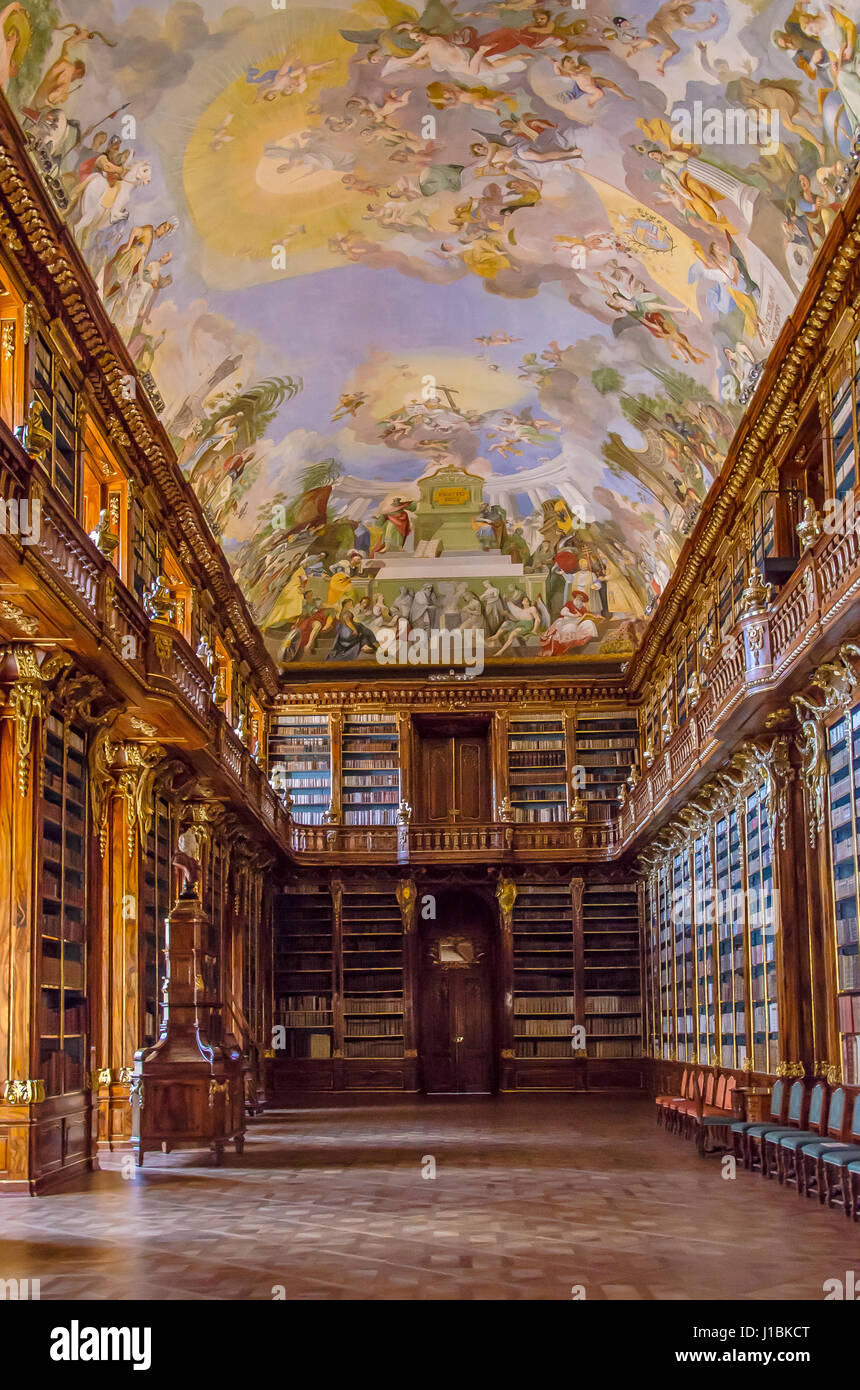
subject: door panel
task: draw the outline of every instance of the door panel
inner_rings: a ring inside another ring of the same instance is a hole
[[[422,741],[422,760],[424,811],[428,823],[447,822],[453,801],[452,775],[453,771],[451,739],[441,736],[435,736]]]
[[[478,822],[488,817],[489,806],[486,791],[487,772],[486,743],[482,738],[466,737],[456,741],[455,765],[456,769],[456,805],[458,812],[457,820],[465,822]]]
[[[423,951],[425,963],[421,980],[421,1053],[423,1089],[429,1093],[488,1093],[492,1091],[494,1074],[493,1033],[493,994],[491,958],[485,937],[475,943],[482,953],[476,964],[466,967],[446,967],[434,962],[431,939],[425,940]],[[444,938],[444,931],[432,935]]]
[[[421,785],[419,789],[419,819],[431,823],[476,823],[490,820],[490,786],[488,749],[486,737],[474,734],[453,735],[425,734],[420,737],[420,757]]]
[[[483,1093],[491,1091],[492,1065],[492,1036],[489,992],[486,986],[486,972],[480,968],[474,971],[458,972],[455,994],[456,1062],[457,1090],[463,1092]]]

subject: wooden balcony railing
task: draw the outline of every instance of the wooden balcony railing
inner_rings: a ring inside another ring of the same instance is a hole
[[[738,706],[768,692],[804,660],[811,660],[814,644],[826,643],[828,631],[845,613],[849,603],[860,597],[860,538],[852,526],[841,533],[823,534],[806,553],[774,602],[765,610],[745,613],[705,671],[705,691],[685,721],[656,754],[622,809],[618,824],[618,850],[622,850],[684,782],[689,781],[713,747],[714,735]]]
[[[463,825],[416,824],[388,826],[306,825],[291,820],[288,837],[289,850],[298,857],[325,860],[364,861],[409,863],[442,862],[454,855],[461,861],[497,863],[508,858],[529,858],[540,852],[542,857],[573,860],[606,859],[616,842],[617,832],[614,822],[595,824],[545,824],[492,822]]]

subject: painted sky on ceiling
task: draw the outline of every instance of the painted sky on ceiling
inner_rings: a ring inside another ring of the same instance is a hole
[[[483,628],[488,658],[625,656],[635,649],[712,482],[749,395],[837,208],[841,162],[860,119],[860,55],[854,22],[835,6],[669,0],[629,9],[616,0],[547,7],[433,0],[423,10],[395,1],[266,5],[81,3],[67,8],[40,0],[3,10],[8,93],[142,378],[162,397],[161,418],[278,661],[372,661],[379,634],[398,621],[410,628]]]

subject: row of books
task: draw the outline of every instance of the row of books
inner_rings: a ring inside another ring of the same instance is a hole
[[[280,1012],[297,1011],[306,1011],[327,1012],[331,1010],[331,995],[307,994],[299,995],[291,994],[278,998],[278,1008]]]
[[[641,1044],[638,1039],[629,1041],[607,1041],[589,1040],[587,1044],[588,1055],[597,1058],[629,1058],[641,1055]]]
[[[576,740],[577,754],[581,750],[624,750],[632,753],[637,748],[637,738],[634,734],[626,738],[596,738],[592,736],[584,737],[577,733]]]
[[[601,1017],[599,1022],[587,1021],[585,1026],[587,1034],[633,1035],[637,1037],[640,1031],[638,1017]]]
[[[530,1014],[541,1013],[567,1015],[573,1017],[574,999],[572,995],[520,996],[514,999],[514,1014]],[[586,1002],[586,1012],[588,1012],[588,1007]]]
[[[840,1029],[844,1034],[860,1034],[860,994],[855,995],[841,995],[838,1000]]]
[[[345,723],[345,730],[350,729],[354,725],[359,728],[364,725],[369,724],[379,724],[394,725],[394,720],[391,714],[383,712],[376,712],[368,711],[347,719]]]
[[[394,823],[395,814],[394,810],[372,809],[364,809],[360,810],[345,810],[345,824],[352,825],[389,825]]]
[[[858,958],[856,954],[849,955],[840,953],[837,957],[839,981],[838,987],[840,991],[860,988],[860,965],[858,965]]]
[[[527,1018],[517,1025],[516,1036],[529,1036],[552,1037],[569,1036],[572,1028],[575,1026],[572,1019],[561,1017],[545,1019]]]
[[[585,1014],[639,1013],[641,1007],[641,1000],[639,996],[621,995],[591,995],[585,998]]]
[[[343,805],[348,806],[360,806],[378,804],[396,804],[399,799],[399,790],[395,788],[370,790],[366,792],[360,791],[351,791],[343,794]]]
[[[326,1026],[330,1025],[332,1017],[331,1013],[320,1011],[286,1011],[276,1015],[275,1022],[285,1027],[305,1027]]]
[[[365,999],[349,997],[344,1000],[344,1015],[399,1015],[403,1013],[402,999]]]
[[[389,1041],[376,1039],[359,1041],[346,1039],[344,1045],[345,1056],[356,1058],[399,1058],[403,1056],[403,1043],[399,1041]]]
[[[369,773],[359,776],[349,776],[342,779],[343,788],[364,787],[372,787],[389,788],[392,784],[391,776],[383,776]],[[397,769],[390,769],[391,772]]]
[[[564,749],[563,742],[555,738],[549,739],[518,739],[510,738],[508,743],[509,759],[512,763],[522,760],[522,754],[526,753],[535,755],[536,759],[564,759]]]
[[[351,744],[344,749],[344,757],[342,761],[342,768],[353,768],[365,766],[374,766],[385,767],[390,766],[395,762],[398,751],[397,742],[379,741],[372,744],[362,745]],[[375,760],[370,763],[368,759]],[[386,759],[383,755],[389,755]],[[354,759],[361,761],[350,761]]]
[[[402,1019],[398,1017],[378,1017],[373,1019],[364,1020],[350,1019],[347,1025],[346,1037],[375,1037],[381,1035],[396,1037],[402,1036]]]
[[[515,1047],[515,1053],[518,1058],[568,1058],[573,1056],[573,1050],[571,1040],[546,1040],[534,1041],[526,1039],[517,1039]]]

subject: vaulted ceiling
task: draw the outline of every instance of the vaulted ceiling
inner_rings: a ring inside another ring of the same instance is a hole
[[[853,23],[836,7],[769,0],[667,0],[617,14],[618,0],[540,7],[431,0],[423,12],[397,0],[256,6],[92,0],[68,7],[28,0],[3,10],[8,90],[142,378],[163,403],[160,415],[276,658],[287,663],[373,661],[375,639],[399,617],[413,628],[482,629],[487,659],[624,657],[635,649],[711,484],[769,351],[839,204],[840,166],[860,117],[860,52]]]

